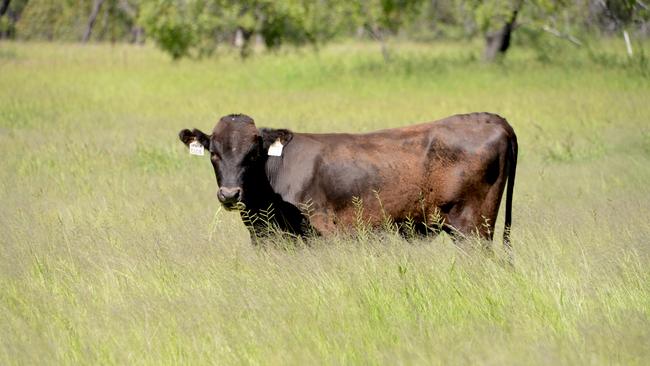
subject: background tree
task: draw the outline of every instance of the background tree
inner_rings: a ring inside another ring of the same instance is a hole
[[[485,46],[484,57],[486,61],[492,61],[499,57],[503,57],[510,48],[513,34],[518,28],[526,28],[529,36],[527,40],[532,43],[531,46],[537,46],[533,40],[538,40],[540,33],[546,32],[554,36],[568,40],[577,45],[582,44],[572,35],[571,26],[580,15],[583,9],[582,2],[566,0],[495,0],[481,1],[475,0],[473,4],[474,14],[478,28],[485,38]],[[560,18],[564,19],[560,25]]]
[[[9,36],[25,39],[76,41],[104,40],[119,41],[142,41],[142,29],[137,23],[139,7],[139,0],[104,0],[97,3],[93,0],[11,0],[8,13],[13,15],[15,20],[13,24],[14,30]],[[92,17],[93,23],[88,22]]]
[[[9,8],[10,2],[10,0],[3,0],[0,4],[0,38],[4,38],[8,36],[5,33],[7,28],[8,28],[9,23],[8,21],[4,22],[4,17],[7,12]]]
[[[86,42],[89,40],[91,33],[93,27],[100,10],[101,6],[104,2],[106,0],[94,0],[93,3],[87,25],[82,38],[82,42]]]
[[[489,61],[494,60],[499,54],[504,55],[510,47],[511,37],[516,25],[517,18],[523,5],[523,0],[516,0],[507,4],[499,4],[498,9],[493,8],[491,14],[488,9],[487,19],[482,19],[484,25],[486,46],[485,47],[484,58]],[[485,4],[491,3],[483,3],[479,8],[479,14],[486,16],[480,12],[487,10]],[[499,28],[492,31],[490,24],[495,24]],[[498,19],[495,22],[494,18]]]
[[[532,46],[543,56],[546,39],[559,37],[578,45],[582,43],[574,34],[592,37],[599,34],[607,36],[626,30],[637,36],[650,35],[649,10],[644,0],[365,0],[357,1],[335,0],[26,0],[0,0],[0,38],[82,41],[144,42],[144,36],[175,58],[210,56],[220,45],[235,45],[242,57],[248,57],[256,44],[272,50],[285,45],[308,45],[316,47],[337,38],[368,37],[379,42],[385,60],[391,58],[386,41],[392,37],[429,42],[438,39],[457,40],[483,37],[485,41],[485,59],[490,60],[504,56],[513,44],[513,34],[517,44]]]
[[[386,38],[390,35],[396,35],[403,26],[410,21],[413,20],[424,2],[421,0],[369,0],[359,2],[356,9],[357,18],[360,26],[374,39],[378,41],[381,45],[382,54],[386,62],[390,57],[386,42]]]
[[[150,0],[143,4],[141,20],[150,36],[165,50],[175,58],[191,55],[198,56],[212,53],[220,43],[234,43],[239,47],[241,56],[246,57],[250,54],[253,41],[258,36],[267,48],[273,49],[285,44],[299,45],[310,44],[315,46],[332,38],[339,34],[349,18],[343,15],[350,11],[343,1],[323,0],[316,1],[302,0],[291,0],[279,2],[270,0],[191,0],[185,1],[163,0]]]
[[[180,5],[174,1],[170,0],[154,0],[144,2],[141,11],[140,19],[149,37],[153,39],[160,48],[171,55],[174,60],[187,55],[191,46],[196,43],[195,36],[195,31],[196,25],[192,23],[189,13],[190,11],[189,6],[185,5]]]
[[[69,40],[78,39],[83,22],[82,19],[87,18],[88,11],[87,4],[83,1],[29,0],[26,4],[21,14],[20,20],[16,25],[16,31],[23,39],[64,40]]]

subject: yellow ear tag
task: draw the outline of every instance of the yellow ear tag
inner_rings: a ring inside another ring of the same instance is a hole
[[[189,145],[189,151],[191,155],[202,156],[204,156],[204,146],[199,142],[195,140],[196,141],[192,141]]]
[[[282,143],[281,143],[280,139],[278,139],[269,147],[268,151],[268,155],[271,156],[278,156],[278,157],[282,155],[283,147]]]

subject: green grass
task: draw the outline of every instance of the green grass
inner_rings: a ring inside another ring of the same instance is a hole
[[[150,48],[40,44],[0,43],[0,364],[567,364],[648,364],[650,360],[650,71],[645,57],[627,61],[621,41],[592,44],[592,52],[563,48],[549,61],[520,46],[503,62],[492,66],[479,62],[479,44],[392,45],[393,61],[384,65],[377,45],[347,43],[328,47],[317,54],[303,50],[259,55],[243,63],[230,54],[207,60],[171,63],[166,56]],[[359,239],[342,237],[315,241],[311,247],[253,249],[238,215],[218,210],[215,180],[208,159],[190,157],[176,136],[179,129],[196,127],[209,130],[221,114],[247,112],[261,126],[284,127],[299,131],[363,131],[405,125],[470,111],[492,111],[507,117],[519,135],[520,155],[515,193],[513,239],[516,266],[509,268],[468,244],[456,248],[446,236],[408,242],[388,232]]]

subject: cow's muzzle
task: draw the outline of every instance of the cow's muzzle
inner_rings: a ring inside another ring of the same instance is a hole
[[[220,202],[226,206],[233,206],[241,200],[241,194],[242,190],[238,187],[221,187],[218,191],[217,195]]]

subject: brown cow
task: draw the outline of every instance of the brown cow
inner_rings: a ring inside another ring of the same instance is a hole
[[[246,205],[241,213],[254,241],[263,231],[251,218],[272,206],[274,215],[273,224],[283,231],[298,235],[313,233],[324,235],[355,227],[358,223],[357,213],[362,212],[363,220],[373,226],[380,226],[387,218],[399,227],[408,226],[420,233],[445,231],[456,239],[474,234],[491,241],[502,195],[507,182],[504,243],[509,248],[512,199],[517,157],[517,140],[512,127],[500,116],[486,112],[454,116],[434,122],[361,134],[326,134],[296,133],[283,129],[258,129],[252,119],[246,115],[236,114],[221,117],[210,136],[198,130],[182,130],[178,138],[187,145],[196,140],[209,151],[219,187],[217,197],[227,210]]]

